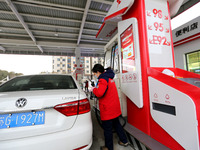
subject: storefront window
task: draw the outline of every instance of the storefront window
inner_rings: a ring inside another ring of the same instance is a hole
[[[200,50],[198,51],[186,54],[187,69],[189,71],[195,73],[200,74]]]

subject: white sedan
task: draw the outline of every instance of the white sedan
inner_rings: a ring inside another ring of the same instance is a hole
[[[92,144],[92,123],[90,109],[90,104],[85,94],[81,89],[72,76],[68,75],[55,75],[34,75],[17,77],[7,82],[0,86],[0,150],[88,150]]]

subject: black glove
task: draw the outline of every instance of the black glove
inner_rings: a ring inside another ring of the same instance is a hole
[[[91,86],[95,87],[95,85],[93,81],[91,82]]]

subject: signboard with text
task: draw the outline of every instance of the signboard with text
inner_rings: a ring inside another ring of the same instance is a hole
[[[130,26],[120,35],[121,47],[121,51],[122,67],[122,73],[131,72],[131,71],[135,71],[135,53],[134,46],[133,31],[133,27],[132,25]]]
[[[143,106],[143,96],[142,92],[143,92],[142,88],[141,67],[140,53],[138,29],[138,23],[136,18],[132,18],[124,20],[118,23],[118,43],[119,49],[120,63],[122,64],[120,69],[121,77],[121,87],[122,91],[138,108],[142,108]]]
[[[196,18],[177,28],[173,30],[173,42],[175,43],[188,38],[190,37],[194,37],[196,35],[200,34],[200,16]]]
[[[163,1],[158,1],[154,0],[154,1],[145,0],[146,12],[146,20],[147,24],[146,29],[147,27],[148,43],[149,53],[150,67],[174,67],[173,58],[171,33],[170,24],[170,16],[168,10],[167,0]]]

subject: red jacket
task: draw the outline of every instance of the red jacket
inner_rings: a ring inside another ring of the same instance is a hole
[[[108,120],[113,119],[121,115],[121,109],[118,94],[117,89],[115,83],[113,79],[114,75],[114,72],[111,70],[109,70],[99,76],[98,84],[96,88],[94,88],[93,93],[97,96],[99,100],[99,104],[101,120]]]

